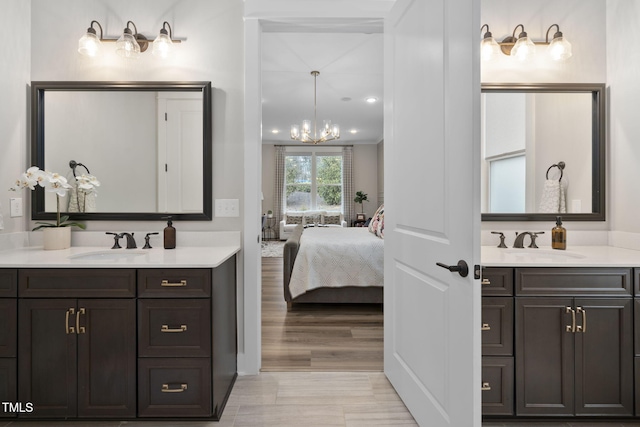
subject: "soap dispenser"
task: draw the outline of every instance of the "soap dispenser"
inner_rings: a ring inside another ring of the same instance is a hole
[[[559,215],[556,219],[556,226],[552,228],[552,249],[556,249],[565,250],[566,248],[566,229],[562,225],[562,221]]]
[[[164,229],[164,249],[174,249],[176,246],[176,229],[172,225],[172,217],[170,216],[166,218],[168,219],[167,225]]]

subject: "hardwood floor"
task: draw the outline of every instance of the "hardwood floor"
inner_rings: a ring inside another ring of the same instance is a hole
[[[311,371],[315,372],[328,371],[383,371],[383,313],[381,305],[353,304],[305,304],[296,306],[288,313],[283,295],[282,278],[283,258],[262,258],[262,371]]]

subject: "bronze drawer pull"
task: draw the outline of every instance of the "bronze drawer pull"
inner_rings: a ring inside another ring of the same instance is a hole
[[[65,330],[66,334],[70,334],[75,333],[75,329],[73,326],[69,327],[69,316],[75,314],[75,308],[70,308],[66,311],[65,318]]]
[[[577,313],[582,314],[582,325],[577,326],[577,332],[580,332],[585,333],[586,331],[586,310],[585,310],[581,307],[577,307],[576,309]]]
[[[187,285],[187,280],[182,280],[179,282],[170,282],[167,280],[162,280],[161,285],[163,287],[186,287]]]
[[[488,382],[483,382],[482,385],[481,390],[484,391],[490,391],[491,389],[490,383]]]
[[[166,393],[179,393],[183,392],[187,390],[187,384],[182,384],[181,383],[180,388],[172,389],[169,388],[169,384],[162,384],[162,387],[161,392]]]
[[[483,323],[481,329],[481,331],[487,331],[491,330],[491,328],[489,324],[487,323]]]
[[[572,315],[572,324],[570,325],[566,325],[566,332],[576,333],[576,312],[571,307],[567,306],[565,312],[567,313],[571,313]]]
[[[491,285],[491,281],[487,278],[483,278],[481,282],[481,285]]]
[[[179,333],[187,331],[187,325],[181,325],[180,328],[169,328],[169,326],[167,325],[162,325],[161,328],[161,332],[166,333]]]
[[[81,313],[83,316],[86,312],[85,308],[80,308],[76,314],[76,333],[78,334],[82,334],[86,333],[86,330],[84,326],[80,326],[79,324],[79,320]]]

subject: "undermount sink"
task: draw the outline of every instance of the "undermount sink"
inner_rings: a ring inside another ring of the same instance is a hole
[[[581,259],[587,256],[577,253],[571,252],[564,250],[551,250],[545,249],[523,248],[511,248],[503,251],[508,254],[517,255],[521,255],[531,259],[555,259],[559,260],[568,259]]]
[[[146,254],[147,252],[140,250],[133,250],[121,249],[119,250],[113,250],[95,251],[83,253],[75,254],[68,257],[69,259],[80,260],[119,260],[128,259],[140,256]]]

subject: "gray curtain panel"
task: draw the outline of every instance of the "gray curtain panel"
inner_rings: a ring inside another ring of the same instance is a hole
[[[285,167],[285,154],[286,146],[275,146],[275,174],[273,207],[275,222],[274,226],[275,230],[276,238],[279,239],[280,228],[279,224],[282,219],[284,200],[283,201],[284,193]]]
[[[348,226],[350,226],[353,219],[355,219],[354,191],[353,187],[352,170],[353,146],[344,146],[343,151],[343,202],[344,220],[347,221]]]

